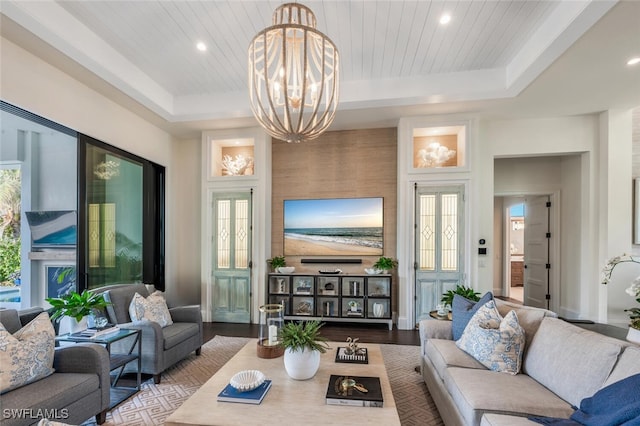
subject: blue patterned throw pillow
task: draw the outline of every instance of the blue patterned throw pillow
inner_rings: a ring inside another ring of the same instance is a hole
[[[133,322],[137,322],[146,320],[158,323],[163,328],[174,323],[173,322],[169,310],[162,292],[157,291],[145,298],[136,292],[130,303],[129,310],[130,316]]]
[[[456,343],[458,347],[473,357],[482,364],[493,371],[504,372],[515,375],[520,372],[525,342],[525,332],[519,324],[516,312],[512,310],[503,319],[499,314],[494,301],[489,301],[476,312],[469,322],[461,337]]]
[[[36,381],[48,376],[54,372],[53,366],[55,341],[55,332],[47,313],[43,312],[22,328],[11,335],[0,322],[0,394]]]
[[[452,306],[452,331],[454,340],[458,340],[461,336],[468,323],[478,309],[491,300],[493,300],[493,295],[491,292],[487,292],[478,302],[472,301],[456,294],[453,299]]]

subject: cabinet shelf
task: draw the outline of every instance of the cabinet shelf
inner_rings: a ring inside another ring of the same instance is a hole
[[[324,321],[356,322],[363,323],[386,323],[391,331],[393,325],[392,320],[392,275],[333,275],[329,276],[322,274],[269,274],[267,280],[266,303],[273,304],[281,304],[284,308],[284,318],[290,320],[303,320],[316,319]]]

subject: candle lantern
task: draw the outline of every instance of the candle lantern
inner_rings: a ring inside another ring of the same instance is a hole
[[[284,307],[280,304],[269,304],[260,306],[259,335],[257,346],[257,354],[259,358],[276,358],[283,355],[284,349],[280,344],[280,340],[281,330],[284,324]]]

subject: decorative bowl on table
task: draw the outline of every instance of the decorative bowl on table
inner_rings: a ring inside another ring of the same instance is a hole
[[[365,268],[365,272],[368,274],[373,275],[381,274],[382,272],[382,270],[373,268]]]
[[[241,392],[251,391],[261,385],[265,381],[266,377],[261,371],[257,370],[244,370],[237,373],[231,378],[230,382],[231,386]]]
[[[295,267],[279,267],[278,269],[278,273],[285,274],[290,274],[294,272],[295,271]]]

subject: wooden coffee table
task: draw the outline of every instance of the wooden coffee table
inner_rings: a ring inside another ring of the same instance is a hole
[[[330,425],[361,424],[401,425],[379,345],[375,344],[360,344],[368,349],[369,364],[335,363],[337,346],[345,346],[345,342],[330,342],[331,349],[322,355],[320,368],[314,378],[304,381],[293,380],[286,373],[282,357],[271,359],[263,359],[256,356],[256,340],[251,340],[230,360],[180,407],[167,418],[165,425],[169,426],[186,425],[233,425],[264,424],[309,424]],[[375,376],[380,378],[383,394],[384,404],[382,408],[325,405],[325,397],[329,379],[331,374],[361,376]],[[230,379],[235,373],[248,369],[256,369],[262,371],[272,382],[271,388],[260,405],[220,402],[216,400],[218,393],[228,384]]]

